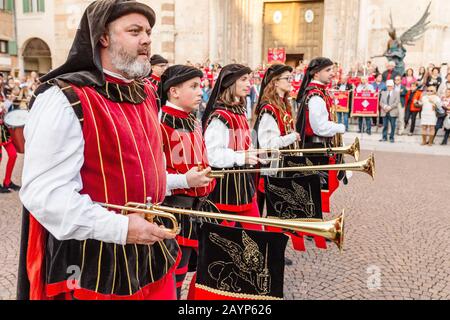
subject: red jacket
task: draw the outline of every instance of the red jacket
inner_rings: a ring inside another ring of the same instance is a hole
[[[405,98],[405,106],[408,107],[411,112],[420,112],[421,110],[421,108],[417,108],[415,105],[416,102],[421,100],[423,92],[419,90],[415,91],[412,95],[412,91],[410,90],[409,90],[406,95]]]

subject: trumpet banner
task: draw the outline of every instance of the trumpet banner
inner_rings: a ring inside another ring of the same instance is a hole
[[[297,173],[290,177],[279,178],[275,177],[266,177],[266,198],[268,216],[272,216],[282,219],[292,219],[323,220],[321,188],[321,179],[319,174],[311,174],[305,175],[302,173]],[[322,249],[327,249],[326,241],[324,238],[301,232],[289,233],[285,233],[291,237],[294,249],[298,251],[306,251],[304,237],[308,236],[313,238],[317,248]],[[275,232],[284,232],[278,228],[266,227],[265,230]]]
[[[319,174],[314,174],[307,176],[297,176],[280,178],[267,176],[265,179],[265,185],[267,204],[267,208],[268,216],[272,216],[284,219],[316,219],[323,220],[321,198],[321,186]]]
[[[284,284],[285,253],[288,237],[282,234],[248,230],[226,227],[214,224],[204,223],[199,229],[199,251],[197,269],[197,277],[193,296],[195,300],[281,300],[284,296],[283,290]]]
[[[290,177],[303,175],[304,176],[309,176],[314,174],[319,175],[321,183],[322,212],[330,213],[330,198],[339,187],[338,174],[336,171],[311,171],[313,172],[295,173],[286,173],[285,176]],[[307,155],[306,157],[296,156],[290,156],[284,157],[284,165],[287,167],[306,166],[325,165],[332,165],[336,164],[336,158],[333,156]]]

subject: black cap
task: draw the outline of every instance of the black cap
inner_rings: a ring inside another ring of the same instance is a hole
[[[129,13],[140,13],[147,17],[149,24],[153,27],[155,23],[155,12],[148,6],[142,3],[132,0],[99,0],[91,3],[84,12],[68,57],[66,62],[61,66],[42,77],[39,82],[43,83],[55,78],[81,86],[104,86],[105,80],[100,55],[99,43],[100,39],[105,32],[109,23]]]
[[[259,113],[259,108],[261,107],[260,105],[262,101],[261,100],[264,94],[265,89],[270,82],[276,77],[279,75],[283,74],[285,72],[292,72],[293,68],[289,66],[282,64],[275,64],[270,67],[267,70],[262,81],[259,96],[259,100],[258,100],[256,113]]]
[[[168,62],[169,61],[160,55],[155,54],[150,58],[150,62],[152,66],[160,64],[167,64]]]
[[[206,108],[202,119],[203,127],[205,127],[210,115],[214,111],[217,100],[220,96],[225,90],[233,85],[237,80],[243,76],[252,72],[250,68],[243,65],[237,64],[231,64],[222,68],[222,69],[215,84]]]
[[[165,71],[161,77],[161,83],[159,87],[160,95],[161,99],[161,103],[163,106],[167,102],[168,96],[168,92],[170,88],[178,85],[190,80],[198,77],[201,78],[203,77],[203,72],[196,68],[190,66],[180,65],[175,65],[170,67]]]
[[[306,108],[304,108],[304,99],[307,95],[306,94],[309,85],[313,79],[315,74],[329,67],[335,65],[329,58],[320,57],[312,60],[309,65],[306,71],[305,76],[303,80],[297,97],[297,102],[301,104],[297,113],[296,130],[301,136],[301,140],[303,144],[305,143],[306,129]]]
[[[156,16],[154,10],[147,5],[143,3],[132,0],[123,0],[115,4],[113,8],[113,12],[112,13],[107,20],[107,24],[108,24],[119,18],[128,14],[135,13],[139,13],[145,16],[148,20],[151,27],[154,27],[156,20]]]
[[[311,61],[307,69],[298,94],[297,101],[297,103],[301,101],[306,90],[306,89],[313,79],[315,74],[321,71],[326,68],[334,65],[334,64],[329,58],[319,57],[312,60]]]

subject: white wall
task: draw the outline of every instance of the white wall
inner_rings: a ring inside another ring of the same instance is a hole
[[[22,73],[24,65],[23,62],[22,53],[28,40],[35,38],[39,38],[45,42],[46,42],[49,47],[53,57],[54,53],[54,49],[56,46],[54,34],[54,12],[53,1],[46,1],[45,13],[23,13],[23,1],[19,0],[16,0],[15,3],[17,15],[17,40],[19,59],[19,68]]]

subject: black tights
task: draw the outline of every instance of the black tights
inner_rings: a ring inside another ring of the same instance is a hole
[[[448,142],[448,140],[450,136],[450,131],[449,129],[445,129],[445,134],[444,139],[442,144],[446,145]]]

